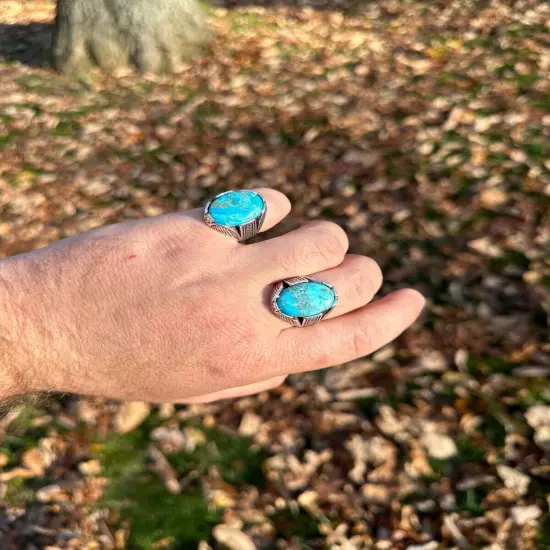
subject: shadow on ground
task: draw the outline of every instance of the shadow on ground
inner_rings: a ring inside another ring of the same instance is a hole
[[[37,67],[49,65],[49,53],[52,33],[54,27],[53,23],[31,23],[29,24],[0,24],[0,60],[11,62],[21,62],[30,66]]]
[[[0,23],[0,60],[11,62],[20,62],[30,66],[37,67],[47,66],[51,63],[49,53],[54,23],[12,24]],[[291,8],[303,8],[307,7],[318,10],[333,10],[348,13],[360,11],[372,2],[368,0],[212,0],[212,6],[233,9],[252,7],[268,7],[285,6]]]
[[[234,8],[259,7],[265,7],[265,8],[286,6],[292,8],[311,8],[317,10],[327,10],[347,12],[355,12],[359,11],[372,3],[372,0],[211,0],[211,4],[216,7]]]

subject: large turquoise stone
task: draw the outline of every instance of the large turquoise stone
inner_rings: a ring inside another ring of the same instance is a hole
[[[293,317],[313,317],[325,312],[333,307],[336,302],[336,295],[333,289],[321,282],[309,282],[309,281],[290,286],[284,289],[276,299],[276,303],[281,313]]]
[[[210,205],[208,212],[216,224],[224,226],[230,226],[234,227],[246,224],[252,221],[260,216],[265,204],[263,198],[258,194],[252,191],[243,190],[229,192],[215,198]]]

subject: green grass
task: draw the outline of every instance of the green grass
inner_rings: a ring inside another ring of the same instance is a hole
[[[118,437],[109,437],[99,455],[105,474],[110,482],[99,505],[119,512],[121,521],[130,521],[130,534],[128,545],[130,549],[148,550],[157,540],[168,538],[174,540],[170,548],[181,550],[189,548],[195,548],[200,540],[209,540],[212,527],[219,522],[219,514],[209,511],[199,486],[188,487],[184,493],[177,495],[170,494],[155,474],[149,471],[146,464],[147,434],[142,428],[129,434]]]
[[[507,360],[499,356],[482,356],[478,357],[468,357],[467,366],[469,374],[473,376],[485,375],[497,373],[505,374],[509,374],[520,364],[515,362]],[[509,260],[507,264],[508,266],[511,262]],[[494,269],[498,271],[498,266]]]
[[[529,102],[530,106],[537,109],[541,109],[546,111],[550,111],[550,96],[546,97],[545,97],[534,99]]]
[[[364,397],[356,400],[356,405],[360,410],[366,419],[371,420],[376,418],[381,401],[378,397]]]
[[[29,480],[24,478],[14,478],[6,483],[6,492],[3,500],[11,506],[18,507],[25,507],[32,503],[35,497],[35,489],[29,486]]]
[[[268,456],[266,452],[250,450],[250,439],[232,435],[213,429],[202,429],[206,436],[208,441],[206,445],[198,446],[194,453],[175,453],[168,456],[169,461],[179,473],[188,473],[192,471],[199,471],[205,474],[211,466],[216,466],[220,471],[225,481],[235,486],[250,484],[260,488],[264,485],[264,477],[261,465]]]
[[[69,120],[65,119],[60,121],[53,132],[55,136],[66,137],[74,137],[76,133],[80,130],[81,126],[76,120]]]
[[[17,83],[24,89],[28,91],[50,92],[48,85],[50,81],[45,79],[41,76],[36,74],[29,74],[21,77],[17,79]]]
[[[278,135],[282,143],[288,146],[293,147],[299,144],[301,140],[301,136],[295,133],[289,132],[282,127],[278,129]]]
[[[550,550],[550,514],[546,514],[542,520],[540,524],[540,529],[537,538],[537,546],[538,550]]]
[[[463,465],[477,464],[484,465],[486,460],[487,449],[474,442],[467,434],[460,434],[455,441],[457,448],[457,455],[446,460],[429,458],[429,464],[433,471],[433,475],[424,478],[425,483],[429,484],[444,477],[453,477],[455,472],[459,471]],[[459,508],[466,509],[470,512],[476,508],[473,504],[475,495],[470,495],[462,494]]]
[[[260,14],[254,13],[231,13],[229,16],[231,24],[231,31],[237,34],[243,34],[248,31],[259,28],[272,28],[274,29],[278,27],[276,23],[265,19]]]
[[[506,433],[507,435],[506,429],[502,422],[495,415],[494,407],[490,408],[489,414],[484,415],[480,428],[481,432],[485,434],[491,442],[494,445],[499,448],[503,448],[505,443]]]
[[[483,499],[487,496],[488,488],[479,487],[474,489],[469,489],[465,491],[457,491],[456,495],[457,499],[457,509],[468,513],[474,517],[478,517],[483,516],[486,511],[485,507],[482,503]]]
[[[209,510],[200,488],[186,489],[185,494],[171,495],[152,473],[147,472],[143,466],[138,469],[135,464],[123,485],[118,481],[112,482],[103,500],[103,505],[120,512],[121,518],[131,520],[131,526],[128,549],[147,550],[156,542],[162,539],[167,539],[173,541],[168,547],[174,550],[194,549],[201,540],[210,540],[212,528],[221,521],[221,512]]]
[[[38,446],[40,439],[47,436],[48,431],[52,429],[52,423],[40,426],[33,425],[33,420],[46,414],[46,410],[27,404],[16,419],[12,421],[0,445],[0,453],[4,454],[8,460],[4,469],[8,470],[15,467],[21,466],[21,458],[25,452]],[[19,477],[6,482],[6,494],[3,500],[13,506],[24,507],[34,500],[37,485],[46,485],[43,478],[36,479]],[[56,426],[57,431],[63,430]]]
[[[207,17],[214,17],[216,16],[216,12],[215,10],[209,1],[205,0],[199,0],[199,4],[201,8]]]
[[[550,404],[550,382],[544,378],[540,378],[533,382],[527,387],[525,392],[521,396],[521,406],[526,409],[537,404]]]
[[[460,434],[456,440],[456,444],[458,452],[458,459],[460,462],[469,464],[474,463],[479,463],[483,464],[485,461],[486,453],[486,449],[473,442],[469,436],[465,434]]]
[[[197,106],[193,113],[194,117],[201,119],[202,118],[212,116],[217,116],[222,114],[223,110],[219,103],[211,100],[207,100]]]
[[[121,521],[130,523],[130,535],[127,547],[132,550],[148,550],[157,541],[161,539],[170,541],[168,547],[172,550],[195,549],[199,541],[211,539],[212,528],[221,521],[221,511],[209,507],[204,497],[202,487],[198,481],[188,485],[180,495],[171,495],[155,474],[147,469],[147,449],[150,443],[149,433],[159,422],[152,416],[142,426],[130,433],[122,436],[109,436],[98,453],[105,475],[110,481],[99,506],[119,511]],[[250,440],[212,429],[201,428],[207,439],[206,443],[198,446],[192,453],[180,451],[165,455],[181,479],[193,471],[204,477],[214,465],[226,481],[236,487],[246,484],[252,484],[260,488],[264,482],[262,464],[267,455],[250,449]]]
[[[3,135],[0,135],[0,150],[1,150],[8,145],[9,145],[13,137],[13,134],[9,134],[7,133]]]
[[[315,539],[319,537],[319,533],[316,520],[312,519],[307,513],[301,510],[294,512],[287,508],[277,512],[270,518],[277,533],[286,538],[295,537],[299,539],[302,543],[307,543],[309,539]]]
[[[44,410],[30,405],[24,407],[21,413],[11,424],[8,431],[5,435],[0,446],[0,453],[5,454],[8,458],[7,468],[13,467],[18,465],[21,457],[24,452],[38,445],[40,439],[46,436],[49,425],[43,426],[33,426],[33,420],[46,414]]]

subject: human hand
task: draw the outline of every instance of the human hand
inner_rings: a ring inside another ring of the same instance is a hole
[[[9,393],[53,391],[81,393],[121,399],[161,402],[200,402],[239,396],[276,387],[290,374],[336,365],[370,353],[395,338],[415,320],[425,301],[415,290],[403,289],[369,304],[382,283],[382,275],[377,264],[367,257],[347,254],[348,238],[338,225],[328,222],[312,222],[288,234],[255,244],[244,245],[207,227],[202,218],[202,210],[196,209],[99,228],[0,263],[0,325],[0,346],[5,346],[12,360],[4,379],[9,380]],[[302,328],[291,327],[273,315],[267,303],[273,283],[292,276],[312,276],[334,285],[340,299],[335,309],[320,324]],[[260,189],[268,208],[263,230],[272,227],[288,214],[291,205],[286,197],[273,189]]]

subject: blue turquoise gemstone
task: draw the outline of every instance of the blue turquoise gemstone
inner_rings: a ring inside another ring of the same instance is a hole
[[[236,227],[248,223],[261,216],[265,204],[263,198],[258,194],[252,191],[244,190],[239,190],[226,193],[215,198],[209,207],[208,212],[217,225]]]
[[[308,281],[290,286],[284,289],[276,299],[276,303],[279,311],[285,315],[293,317],[313,317],[323,313],[331,309],[335,304],[337,299],[334,290],[327,285],[321,282]]]

